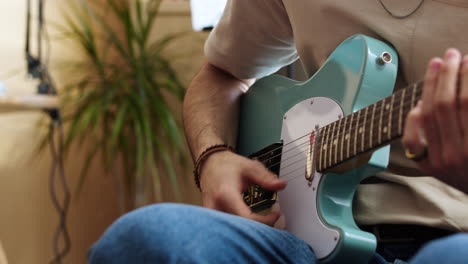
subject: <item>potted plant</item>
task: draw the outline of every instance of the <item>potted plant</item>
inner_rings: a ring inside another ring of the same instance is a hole
[[[65,124],[68,124],[64,145],[65,151],[69,149],[72,143],[81,144],[86,140],[90,147],[86,149],[85,160],[78,186],[79,191],[86,178],[90,164],[95,157],[100,156],[105,171],[114,175],[117,167],[123,172],[125,189],[136,207],[148,203],[140,192],[148,182],[152,182],[154,198],[157,202],[162,200],[161,176],[168,177],[173,190],[178,198],[180,194],[173,162],[183,158],[184,145],[179,120],[173,113],[173,105],[182,101],[185,90],[170,63],[163,53],[166,47],[180,36],[175,34],[161,38],[154,38],[156,20],[161,0],[103,0],[98,3],[91,4],[86,1],[73,1],[72,8],[64,13],[66,25],[61,27],[73,47],[83,53],[82,59],[67,65],[80,76],[59,90],[62,101]]]

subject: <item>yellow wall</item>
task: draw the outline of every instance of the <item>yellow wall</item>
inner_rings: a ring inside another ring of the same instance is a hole
[[[40,132],[37,127],[37,123],[44,115],[40,113],[30,112],[0,114],[0,240],[10,264],[48,263],[52,255],[52,237],[58,222],[58,217],[51,203],[48,186],[50,163],[51,159],[48,152],[35,157],[33,149],[40,137]],[[111,176],[103,174],[97,161],[92,168],[80,200],[72,203],[68,218],[68,224],[72,240],[72,250],[64,263],[84,263],[86,250],[99,236],[103,231],[119,214],[117,207],[114,184]],[[6,80],[9,94],[21,94],[34,93],[36,83],[25,78],[23,47],[24,43],[25,15],[26,1],[14,0],[0,0],[0,80]],[[188,82],[203,61],[202,46],[206,33],[192,34],[186,36],[182,44],[172,48],[173,55],[182,51],[184,59],[175,60],[174,63],[181,74],[184,84]],[[167,7],[163,7],[163,15],[158,23],[158,27],[162,33],[191,30],[187,3],[181,5],[172,3]],[[184,202],[200,203],[199,195],[195,189],[190,175],[185,175],[191,168],[179,168],[182,184],[185,189]],[[71,154],[66,164],[66,173],[72,189],[76,184],[82,156],[80,152]],[[52,47],[52,64],[62,58],[68,58],[73,54],[54,40]],[[58,12],[59,0],[47,0],[47,14],[49,19],[59,23],[60,19]],[[169,194],[167,199],[172,200]],[[57,72],[53,68],[52,73]]]

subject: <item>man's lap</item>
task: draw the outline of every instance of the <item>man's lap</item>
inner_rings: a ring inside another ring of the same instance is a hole
[[[239,263],[317,263],[313,253],[305,242],[286,231],[273,228],[248,219],[200,207],[176,204],[159,204],[138,209],[118,219],[103,235],[89,251],[89,260],[90,264],[101,263],[209,263]],[[463,234],[442,239],[431,243],[420,251],[410,263],[414,264],[441,263],[468,263],[468,253],[463,253],[468,246],[468,234]],[[371,264],[380,264],[386,262],[376,254]],[[458,254],[448,260],[451,251]]]
[[[240,217],[200,207],[174,204],[159,204],[142,208],[125,215],[114,223],[91,249],[89,255],[89,263],[152,263],[207,263],[207,258],[213,263],[273,263],[314,263],[315,257],[307,245],[287,231],[280,230]]]

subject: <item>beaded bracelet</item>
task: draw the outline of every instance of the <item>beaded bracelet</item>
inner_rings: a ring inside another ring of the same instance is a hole
[[[202,166],[204,162],[211,154],[222,151],[229,151],[234,152],[234,148],[226,144],[218,144],[209,147],[202,152],[197,160],[196,160],[195,164],[194,173],[195,182],[200,191],[201,191],[200,180],[200,174]]]

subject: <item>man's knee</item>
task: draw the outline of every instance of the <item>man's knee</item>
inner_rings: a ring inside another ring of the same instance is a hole
[[[468,263],[468,233],[461,233],[454,235],[450,236],[440,239],[432,241],[422,248],[410,262],[412,264],[428,264],[437,263],[464,264]]]
[[[108,228],[101,238],[96,242],[90,250],[88,255],[90,263],[123,263],[129,260],[135,261],[141,258],[147,258],[163,260],[169,257],[169,253],[179,246],[180,241],[180,235],[189,224],[188,216],[190,211],[196,210],[195,207],[175,204],[159,204],[141,208],[125,215],[120,218]],[[180,246],[177,250],[181,250]]]

